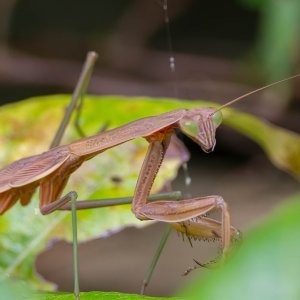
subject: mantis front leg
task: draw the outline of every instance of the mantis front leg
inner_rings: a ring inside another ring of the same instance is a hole
[[[222,238],[223,254],[229,249],[231,236],[235,234],[236,230],[230,226],[230,217],[226,203],[221,196],[214,196],[200,197],[178,201],[158,201],[151,203],[147,202],[147,198],[149,194],[157,173],[159,169],[168,146],[172,132],[169,131],[164,134],[154,135],[147,138],[150,144],[138,179],[132,206],[132,210],[138,219],[143,220],[155,220],[170,223],[175,229],[188,235],[200,238]],[[222,219],[221,223],[212,219],[202,216],[213,209],[221,209],[222,213]]]

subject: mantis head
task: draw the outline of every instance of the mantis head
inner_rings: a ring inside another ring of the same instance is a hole
[[[217,128],[221,123],[223,118],[221,111],[222,109],[231,105],[247,97],[270,87],[289,80],[300,76],[300,74],[296,74],[296,75],[280,80],[262,87],[238,97],[228,102],[216,109],[212,108],[196,108],[187,110],[185,115],[179,122],[179,126],[183,133],[185,134],[201,146],[202,150],[208,153],[213,151],[216,143],[215,134]]]
[[[179,121],[179,126],[183,133],[189,137],[201,147],[204,152],[208,153],[213,151],[216,143],[215,135],[217,127],[222,123],[222,113],[213,108],[195,108],[187,111],[185,116]]]

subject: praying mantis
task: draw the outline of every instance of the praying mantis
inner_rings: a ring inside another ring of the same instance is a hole
[[[132,204],[132,211],[139,220],[155,220],[169,223],[178,231],[190,236],[202,238],[221,238],[223,253],[227,253],[230,247],[231,240],[239,237],[239,231],[231,226],[229,212],[226,203],[221,196],[214,196],[200,197],[178,201],[166,201],[162,200],[151,203],[147,201],[151,188],[164,157],[175,129],[179,129],[200,146],[203,151],[208,153],[214,150],[216,142],[215,134],[222,121],[221,109],[249,95],[273,85],[300,75],[297,75],[259,89],[237,98],[218,108],[194,108],[189,110],[183,109],[174,110],[161,115],[143,118],[114,129],[100,133],[90,137],[86,137],[67,145],[59,146],[41,154],[21,159],[0,170],[0,215],[10,209],[19,199],[22,205],[29,203],[32,195],[39,186],[40,190],[40,209],[43,214],[48,214],[62,207],[68,202],[76,199],[77,195],[73,191],[62,197],[63,190],[66,185],[71,174],[86,161],[108,149],[139,137],[145,138],[150,144],[138,178]],[[222,213],[221,223],[204,215],[213,209],[220,209]]]
[[[189,110],[181,109],[172,111],[158,116],[144,118],[94,136],[84,138],[67,145],[59,146],[41,154],[21,159],[0,170],[0,215],[11,208],[19,199],[22,205],[26,205],[36,189],[40,186],[40,209],[43,214],[49,214],[71,200],[75,195],[73,191],[60,199],[60,196],[71,174],[81,166],[83,162],[90,159],[108,149],[138,137],[144,137],[150,144],[138,178],[132,204],[132,211],[139,220],[155,220],[170,223],[178,231],[197,237],[218,238],[222,237],[222,246],[225,253],[229,248],[230,240],[237,232],[230,224],[230,218],[227,206],[222,197],[216,196],[188,199],[181,201],[159,201],[147,204],[147,199],[175,128],[179,128],[182,132],[199,144],[206,153],[212,151],[215,145],[215,129],[220,125],[222,116],[220,111],[210,108],[197,108]],[[214,209],[222,209],[222,223],[206,217],[197,218]]]

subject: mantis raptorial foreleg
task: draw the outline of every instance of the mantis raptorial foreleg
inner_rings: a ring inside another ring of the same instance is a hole
[[[180,201],[159,201],[151,203],[147,203],[147,198],[150,192],[151,188],[159,169],[168,146],[172,132],[167,130],[166,133],[162,133],[148,138],[150,145],[140,172],[136,187],[132,206],[132,210],[138,219],[143,220],[155,220],[169,223],[178,230],[192,236],[222,237],[222,248],[225,253],[229,248],[231,236],[235,233],[235,229],[231,232],[230,220],[230,216],[228,212],[227,205],[221,196],[211,196],[198,198],[194,198]],[[222,220],[221,224],[211,219],[200,217],[213,209],[221,209],[222,213]],[[221,226],[221,235],[220,233]]]

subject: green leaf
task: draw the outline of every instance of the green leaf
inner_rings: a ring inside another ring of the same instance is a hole
[[[80,299],[83,300],[92,300],[96,299],[107,300],[147,300],[180,300],[180,298],[172,298],[150,297],[142,295],[133,294],[129,294],[113,292],[84,292],[80,293]],[[37,293],[33,298],[29,298],[27,299],[34,300],[73,300],[74,298],[74,294],[68,293],[46,292],[42,293],[41,291],[41,293]]]
[[[300,267],[299,251],[300,247],[300,236],[299,232],[300,224],[300,193],[291,199],[278,207],[276,211],[271,215],[260,225],[246,235],[240,246],[234,251],[226,264],[219,268],[207,272],[203,278],[199,278],[184,292],[186,299],[235,300],[246,300],[261,299],[266,300],[287,299],[292,300],[300,299],[299,273]]]
[[[225,123],[254,141],[261,146],[271,161],[276,167],[293,175],[300,180],[300,135],[291,131],[284,129],[261,120],[249,114],[239,112],[229,109],[225,111]]]
[[[41,283],[34,275],[32,269],[34,255],[46,244],[47,239],[55,237],[71,237],[71,227],[70,214],[65,212],[56,212],[48,216],[41,216],[38,207],[38,196],[36,195],[28,207],[22,207],[18,204],[0,218],[0,273],[13,275],[25,279],[33,286],[41,287]],[[19,158],[40,153],[47,150],[65,110],[70,98],[66,94],[53,96],[32,98],[16,104],[6,105],[0,109],[1,126],[0,131],[0,166],[4,166]],[[107,151],[87,162],[72,176],[65,192],[76,189],[80,199],[105,198],[132,195],[134,190],[136,179],[146,151],[147,143],[142,139],[137,139]],[[106,124],[112,128],[146,116],[160,114],[170,110],[184,107],[189,108],[199,106],[215,106],[208,102],[142,98],[129,98],[117,96],[103,97],[88,96],[85,100],[81,121],[81,125],[87,135],[93,134]],[[269,124],[249,115],[226,109],[224,113],[224,123],[252,139],[261,146],[276,166],[299,177],[300,173],[300,140],[299,135]],[[110,230],[133,224],[139,226],[148,224],[135,219],[128,206],[79,211],[79,240],[86,240],[102,234]],[[153,191],[158,191],[166,181],[172,180],[175,176],[181,161],[173,158],[164,163]],[[73,126],[68,127],[63,143],[67,143],[79,138]],[[116,176],[122,180],[116,181],[111,179]]]
[[[5,280],[0,282],[0,291],[1,299],[10,300],[71,300],[75,299],[73,293],[59,292],[34,292],[28,288],[25,282],[16,282]],[[132,294],[113,292],[80,292],[80,300],[91,300],[95,299],[108,300],[112,299],[113,300],[117,299],[122,300],[139,300],[137,299],[146,300],[180,300],[180,298],[174,298],[150,297],[142,295]]]

